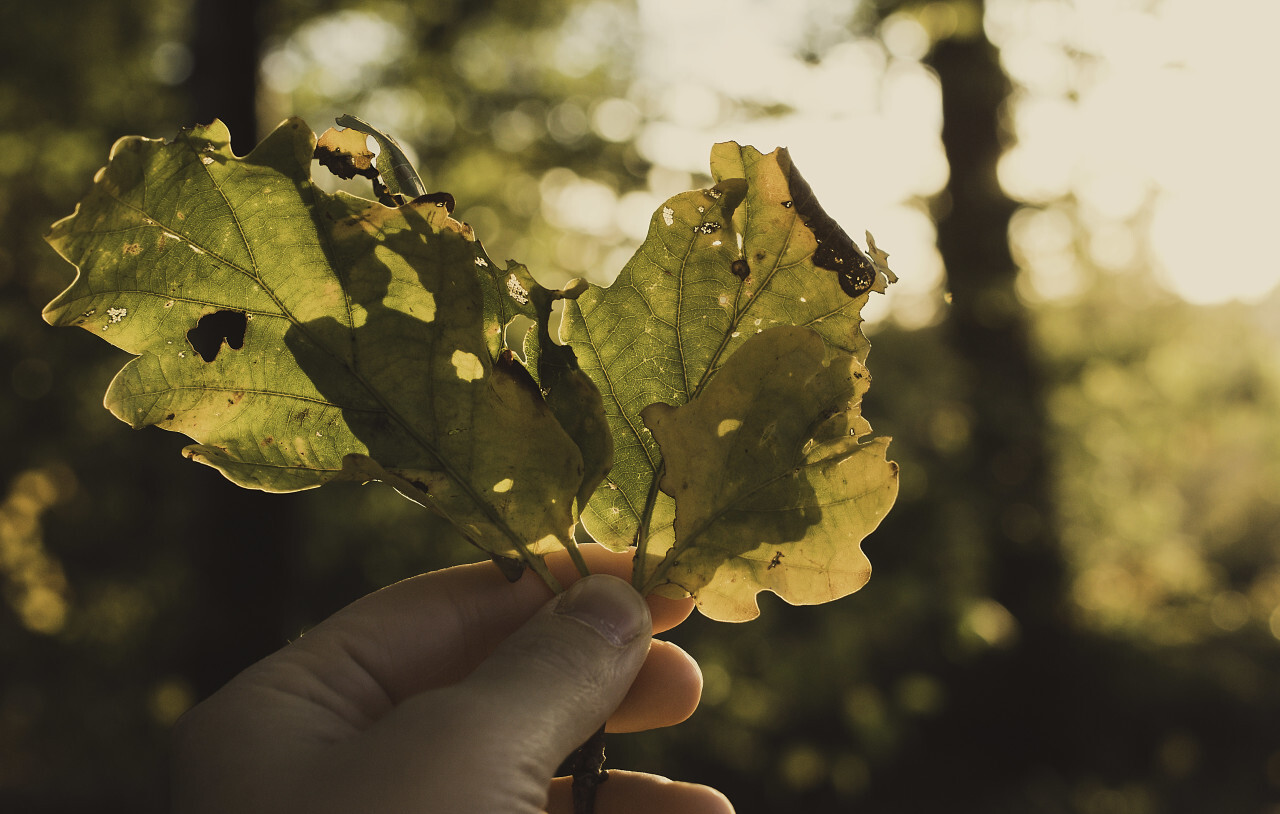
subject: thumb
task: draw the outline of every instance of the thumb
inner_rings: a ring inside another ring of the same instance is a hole
[[[564,594],[552,600],[507,639],[457,688],[462,692],[509,709],[512,702],[522,710],[506,720],[505,733],[525,751],[524,760],[538,759],[543,788],[562,759],[599,729],[624,698],[650,649],[651,621],[647,603],[627,582],[609,575],[597,574],[578,579]]]
[[[610,575],[596,574],[579,579],[562,595],[553,599],[499,645],[463,682],[421,696],[422,708],[412,700],[399,708],[397,717],[418,719],[440,738],[431,770],[448,773],[455,784],[478,766],[492,768],[479,783],[465,783],[460,790],[469,799],[460,807],[442,806],[436,810],[536,812],[544,808],[549,781],[563,759],[598,730],[623,699],[648,653],[652,625],[647,602],[626,582]]]

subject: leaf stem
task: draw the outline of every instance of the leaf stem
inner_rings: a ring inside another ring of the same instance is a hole
[[[520,554],[525,563],[540,577],[555,594],[559,594],[565,591],[563,587],[550,571],[545,562],[541,557],[533,555],[522,545],[520,549]]]
[[[651,518],[656,506],[659,484],[665,469],[665,462],[659,461],[649,488],[644,507],[640,515],[640,522],[635,535],[635,553],[633,559],[632,584],[635,589],[643,594],[645,585],[644,572],[644,567],[647,557],[647,550]]]
[[[565,547],[568,552],[570,557],[581,576],[588,576],[591,572],[575,540],[571,537],[565,543]]]
[[[595,733],[569,756],[565,763],[565,767],[572,776],[572,797],[574,814],[594,814],[598,787],[608,779],[609,773],[604,769],[605,757],[605,727],[602,725]]]

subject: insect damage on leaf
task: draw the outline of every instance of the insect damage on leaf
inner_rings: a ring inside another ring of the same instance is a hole
[[[813,264],[819,268],[835,272],[841,288],[850,298],[859,297],[874,289],[884,293],[884,284],[877,266],[862,251],[835,220],[821,207],[811,188],[793,164],[788,161],[789,167],[787,179],[794,199],[783,203],[788,208],[794,207],[805,226],[811,230],[818,245],[813,255]]]
[[[335,121],[338,125],[372,137],[379,146],[379,151],[375,163],[384,184],[391,195],[411,200],[418,198],[427,192],[404,151],[396,140],[358,118],[348,114],[340,117]]]
[[[196,326],[186,333],[186,337],[192,348],[206,363],[214,361],[224,343],[233,350],[240,350],[243,346],[247,323],[247,316],[244,312],[231,310],[221,310],[202,316]]]
[[[314,155],[321,165],[340,178],[349,179],[359,176],[374,179],[378,178],[379,173],[374,164],[375,154],[367,148],[367,134],[350,128],[342,130],[329,127],[318,139]]]

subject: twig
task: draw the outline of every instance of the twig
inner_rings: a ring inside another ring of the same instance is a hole
[[[603,768],[605,760],[605,734],[603,724],[595,733],[569,756],[564,765],[573,778],[572,786],[573,814],[594,814],[597,788],[608,779],[608,772]]]

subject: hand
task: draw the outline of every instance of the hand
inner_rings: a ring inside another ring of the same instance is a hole
[[[629,572],[631,556],[584,546],[593,574],[557,598],[531,573],[511,585],[488,563],[446,569],[407,580],[358,600],[283,649],[249,668],[181,719],[175,732],[175,811],[179,814],[292,814],[441,814],[571,812],[569,779],[551,779],[559,763],[607,719],[610,732],[638,731],[678,723],[694,711],[701,691],[701,671],[682,649],[649,637],[682,622],[692,610],[692,600],[643,599],[617,577]],[[733,808],[718,791],[648,775],[612,770],[597,794],[597,813],[731,814]],[[576,581],[565,556],[547,560],[562,585]]]

